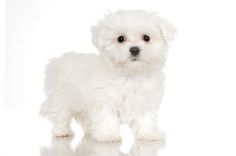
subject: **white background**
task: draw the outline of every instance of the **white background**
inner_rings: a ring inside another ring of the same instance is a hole
[[[63,53],[69,51],[84,52],[97,52],[91,43],[90,27],[109,10],[114,11],[118,9],[136,9],[159,10],[161,16],[165,17],[175,24],[178,30],[176,38],[170,45],[169,58],[165,70],[167,75],[165,96],[159,113],[160,127],[166,132],[167,140],[165,147],[160,150],[158,155],[162,156],[179,155],[187,156],[191,155],[196,156],[220,155],[235,156],[236,152],[236,37],[236,5],[234,0],[139,0],[134,1],[122,0],[117,1],[107,0],[88,0],[84,1],[74,0],[7,0],[4,6],[4,0],[0,4],[0,16],[1,20],[0,31],[0,56],[1,84],[0,96],[1,100],[0,121],[1,125],[0,130],[0,156],[27,155],[40,155],[39,148],[50,144],[50,124],[46,121],[38,118],[38,109],[44,98],[43,89],[44,67],[49,58],[59,56]],[[132,139],[127,128],[123,126],[122,131],[124,141],[121,148],[122,152],[128,152],[132,144]],[[74,130],[76,128],[76,138],[73,142],[74,147],[82,137],[81,129],[73,123]],[[156,156],[155,152],[139,153],[146,156]],[[70,154],[65,152],[65,156]]]

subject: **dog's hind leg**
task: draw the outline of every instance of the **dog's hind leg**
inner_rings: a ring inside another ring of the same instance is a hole
[[[58,92],[52,95],[45,101],[41,107],[41,109],[40,114],[47,117],[51,122],[52,120],[53,126],[52,131],[52,135],[56,137],[65,137],[72,136],[73,134],[73,132],[70,127],[71,120],[73,116],[73,113],[71,109],[68,104],[69,100],[66,100],[62,93],[60,92]]]
[[[73,135],[73,132],[70,127],[71,119],[72,116],[71,113],[65,110],[64,110],[60,112],[59,112],[57,116],[54,121],[54,126],[52,130],[52,135],[56,137],[68,137]]]

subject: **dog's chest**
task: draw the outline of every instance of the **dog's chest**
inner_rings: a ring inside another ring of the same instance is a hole
[[[162,93],[162,83],[158,77],[153,78],[153,77],[111,77],[107,78],[103,78],[103,81],[94,81],[87,83],[86,88],[90,88],[85,96],[87,100],[86,101],[90,103],[100,103],[103,105],[108,105],[108,107],[113,107],[114,110],[117,110],[118,114],[124,118],[127,116],[131,116],[131,114],[137,113],[141,113],[146,110],[154,109],[158,107],[157,103]],[[83,94],[85,94],[86,90],[83,90]]]
[[[136,113],[141,113],[146,110],[153,109],[154,105],[153,105],[158,97],[158,93],[161,88],[160,87],[156,82],[149,79],[127,79],[120,85],[121,97],[122,99],[119,107],[118,107],[123,115],[130,115]]]

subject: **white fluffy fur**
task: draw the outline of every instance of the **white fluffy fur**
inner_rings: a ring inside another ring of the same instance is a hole
[[[135,10],[133,11],[120,11],[108,14],[105,18],[92,28],[92,39],[94,44],[98,49],[101,55],[91,54],[87,54],[67,53],[59,58],[52,59],[47,67],[45,87],[47,98],[41,107],[41,114],[49,118],[55,124],[52,132],[54,136],[67,136],[72,135],[70,124],[72,118],[76,119],[80,122],[85,134],[90,136],[97,141],[111,141],[120,140],[119,127],[121,123],[128,123],[130,126],[136,138],[140,139],[155,140],[160,139],[156,118],[156,112],[162,99],[164,87],[163,83],[165,75],[161,71],[165,61],[168,48],[167,42],[173,39],[176,30],[174,26],[154,13],[147,12],[142,10]],[[136,61],[133,61],[128,49],[133,46],[137,46],[141,49],[140,54]],[[145,42],[141,39],[143,34],[149,35],[151,39],[150,42]],[[124,34],[126,41],[122,43],[117,42],[117,37]]]

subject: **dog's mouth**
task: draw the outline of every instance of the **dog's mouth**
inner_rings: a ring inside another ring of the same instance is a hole
[[[135,56],[136,57],[132,56],[130,58],[131,63],[132,62],[136,62],[140,59],[139,58]]]

